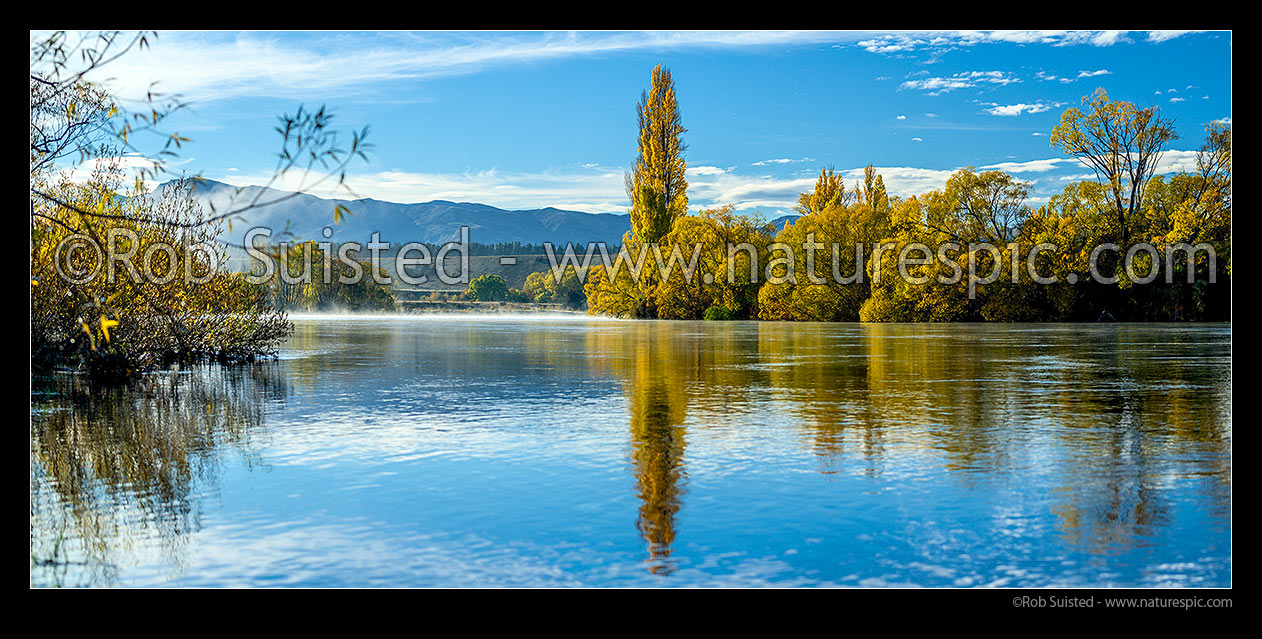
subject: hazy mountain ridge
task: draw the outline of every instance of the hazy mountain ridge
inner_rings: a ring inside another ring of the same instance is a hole
[[[225,224],[222,239],[239,244],[250,229],[261,226],[272,230],[273,238],[288,229],[296,239],[323,239],[322,231],[326,226],[333,230],[333,241],[367,241],[375,231],[394,248],[409,242],[442,243],[459,239],[460,226],[469,226],[469,241],[480,243],[520,242],[524,244],[606,242],[612,245],[620,244],[624,233],[631,228],[628,214],[598,214],[547,207],[538,209],[508,210],[484,204],[441,200],[410,204],[390,202],[370,198],[350,199],[328,198],[255,186],[243,187],[238,194],[238,187],[207,179],[193,180],[192,196],[208,216],[228,210],[229,206],[238,208],[258,197],[260,203],[281,200],[249,211],[240,219],[234,220],[230,231]],[[334,224],[333,212],[340,203],[352,213]],[[778,228],[799,216],[787,215],[773,219]],[[173,183],[169,181],[158,188],[164,188]]]
[[[353,199],[327,198],[254,186],[241,188],[211,180],[200,179],[193,182],[192,197],[208,215],[228,210],[229,206],[238,208],[258,197],[260,203],[284,199],[272,204],[252,209],[232,223],[232,230],[224,229],[223,239],[240,244],[246,233],[254,227],[267,227],[276,235],[287,229],[298,239],[323,239],[322,231],[326,226],[333,230],[333,240],[366,242],[373,232],[378,232],[381,240],[396,246],[409,242],[441,243],[459,239],[460,226],[469,226],[469,241],[481,243],[516,242],[528,243],[605,242],[617,245],[630,227],[629,215],[597,214],[546,207],[541,209],[507,210],[484,204],[439,200],[409,204],[389,202],[369,198]],[[352,212],[335,224],[333,215],[336,205],[343,205]]]

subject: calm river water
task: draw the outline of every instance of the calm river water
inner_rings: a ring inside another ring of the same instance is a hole
[[[31,582],[38,586],[1231,586],[1231,325],[893,325],[613,321],[579,317],[414,316],[391,318],[301,317],[277,362],[154,373],[128,388],[99,389],[71,375],[34,383],[31,435]]]

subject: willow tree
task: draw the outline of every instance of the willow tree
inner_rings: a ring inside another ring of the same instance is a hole
[[[149,48],[157,33],[31,31],[29,84],[31,312],[32,361],[42,369],[70,365],[105,375],[129,375],[148,367],[200,358],[243,359],[273,353],[290,329],[284,314],[269,306],[265,290],[219,269],[227,263],[223,227],[246,221],[245,214],[295,197],[321,184],[346,186],[345,176],[353,161],[367,159],[366,130],[350,132],[350,144],[333,128],[330,110],[298,108],[296,114],[279,116],[280,149],[267,188],[279,183],[284,176],[298,174],[300,183],[292,192],[274,196],[275,190],[237,188],[227,203],[205,212],[191,203],[191,176],[184,174],[178,156],[190,139],[168,129],[171,116],[189,106],[179,97],[150,90],[142,97],[121,95],[95,80],[120,58]],[[138,255],[159,255],[157,278],[100,276],[102,261],[84,261],[89,248],[109,247],[119,233],[134,235]],[[89,241],[73,263],[53,263],[64,240]],[[86,183],[69,179],[75,166],[96,166]],[[216,271],[201,281],[188,274],[211,263]],[[83,278],[65,276],[64,266],[87,267]],[[144,184],[164,180],[175,187],[150,192]],[[338,204],[330,212],[335,223],[349,210]],[[211,246],[205,254],[188,251],[189,246]],[[125,171],[121,162],[140,164]]]
[[[687,147],[680,137],[687,130],[682,126],[673,79],[670,72],[657,65],[652,72],[650,89],[642,94],[637,110],[639,130],[638,153],[633,170],[626,175],[626,187],[632,203],[631,218],[633,238],[638,243],[656,243],[670,231],[674,221],[685,215],[688,203],[687,193],[686,166],[683,154]]]

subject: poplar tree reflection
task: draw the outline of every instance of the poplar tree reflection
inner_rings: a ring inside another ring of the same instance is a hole
[[[636,526],[648,544],[650,571],[656,574],[670,574],[677,567],[671,559],[672,545],[675,539],[675,517],[680,508],[683,491],[680,485],[685,477],[684,468],[685,432],[681,425],[682,405],[672,403],[668,389],[662,387],[660,383],[650,381],[643,385],[637,385],[633,393],[631,430],[632,444],[632,458],[637,485],[637,493],[642,501]]]
[[[636,523],[637,530],[648,546],[648,570],[655,575],[669,575],[678,567],[672,556],[676,535],[676,516],[681,507],[687,475],[685,468],[686,430],[683,425],[688,409],[688,386],[697,380],[699,357],[705,357],[691,338],[683,337],[654,323],[642,323],[627,330],[592,331],[588,347],[590,351],[618,355],[597,360],[599,365],[623,380],[630,416],[631,460],[637,495],[641,502]]]
[[[682,377],[688,368],[680,359],[670,340],[654,339],[648,334],[653,327],[647,326],[637,332],[632,361],[630,397],[632,460],[638,495],[642,502],[636,526],[648,545],[650,572],[668,576],[678,565],[670,558],[676,535],[675,523],[683,492],[681,485],[686,478],[684,467],[685,430],[682,426],[686,414],[687,404]]]

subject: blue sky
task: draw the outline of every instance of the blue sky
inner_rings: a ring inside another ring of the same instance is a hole
[[[691,209],[727,204],[772,216],[787,211],[824,164],[857,175],[868,162],[879,167],[892,193],[905,196],[940,187],[951,170],[965,166],[1002,168],[1033,184],[1035,205],[1088,171],[1049,146],[1047,135],[1064,111],[1097,88],[1175,118],[1179,135],[1162,168],[1187,167],[1209,121],[1231,118],[1231,33],[1227,32],[581,32],[573,33],[163,32],[150,50],[127,55],[98,76],[124,95],[141,96],[149,83],[184,95],[193,109],[173,119],[171,128],[191,138],[178,168],[237,185],[265,181],[279,146],[274,117],[301,104],[330,106],[342,127],[371,126],[372,162],[355,166],[348,180],[357,195],[407,203],[439,199],[480,202],[511,209],[551,206],[593,212],[627,212],[622,176],[637,152],[634,107],[655,63],[669,67],[675,79],[688,146]]]

